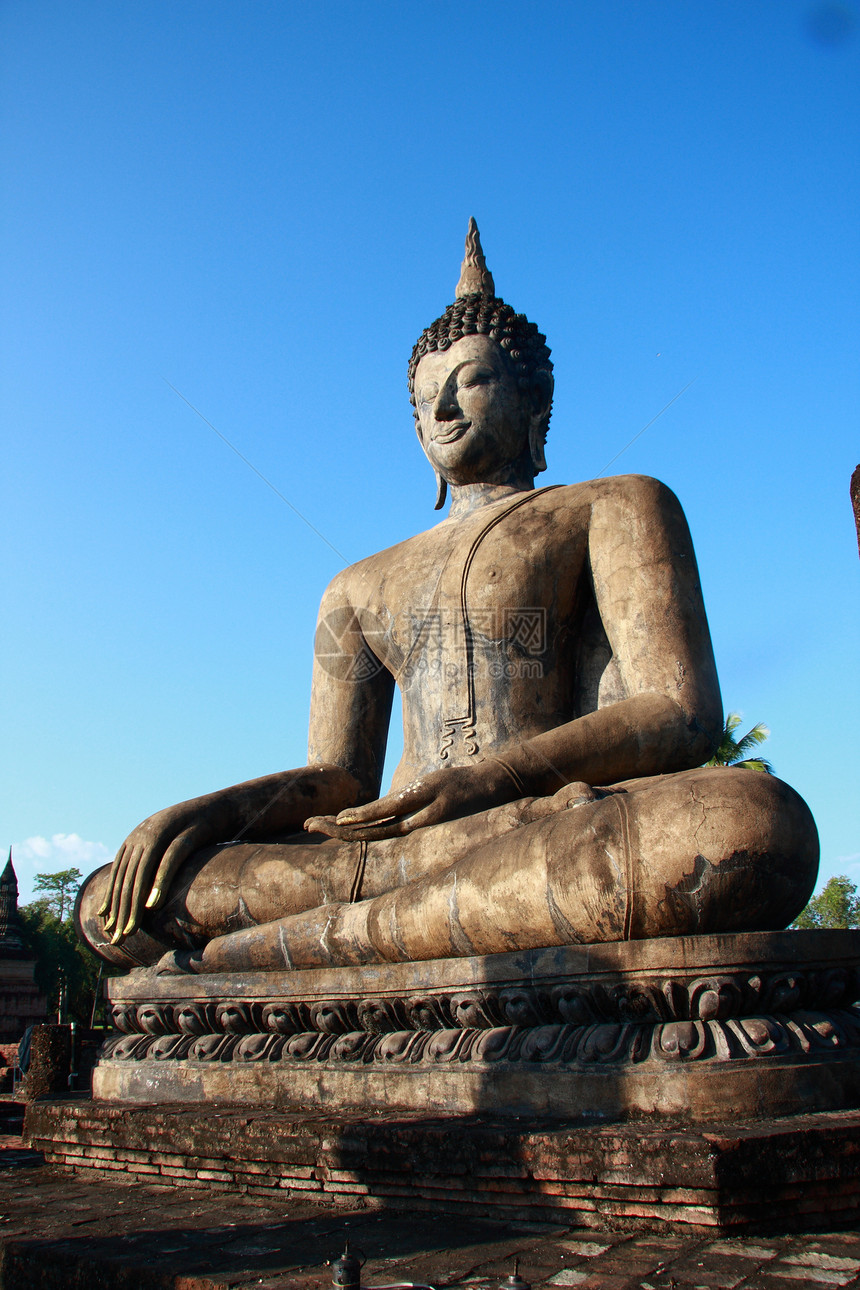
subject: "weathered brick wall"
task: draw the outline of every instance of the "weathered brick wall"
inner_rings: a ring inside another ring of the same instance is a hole
[[[133,1181],[153,1180],[262,1194],[282,1194],[337,1203],[405,1202],[414,1206],[545,1221],[552,1216],[586,1226],[700,1231],[763,1230],[776,1221],[800,1231],[820,1220],[855,1221],[860,1210],[860,1112],[822,1114],[734,1130],[728,1127],[711,1131],[638,1125],[518,1129],[463,1120],[424,1120],[393,1114],[362,1118],[205,1107],[146,1108],[84,1102],[43,1103],[28,1107],[26,1131],[29,1142],[53,1163],[87,1176]]]
[[[0,1045],[0,1068],[12,1068],[17,1063],[17,1055],[19,1046],[17,1042],[2,1042]]]
[[[7,1093],[12,1092],[14,1081],[14,1073],[17,1063],[18,1043],[4,1042],[0,1044],[0,1092]]]
[[[0,964],[0,1034],[5,1048],[6,1041],[17,1042],[29,1025],[42,1023],[47,1020],[47,1001],[40,993],[34,979],[35,962],[28,960],[1,959]]]

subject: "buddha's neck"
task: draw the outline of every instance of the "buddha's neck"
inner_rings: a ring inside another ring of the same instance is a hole
[[[481,482],[462,485],[449,485],[452,498],[448,518],[453,519],[461,518],[485,506],[526,491],[534,491],[534,477],[526,476],[518,477],[502,482]]]

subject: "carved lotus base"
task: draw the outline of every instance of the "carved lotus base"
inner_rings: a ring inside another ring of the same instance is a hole
[[[604,1117],[665,1115],[702,1123],[715,1118],[749,1118],[860,1107],[860,932],[783,932],[683,938],[529,951],[478,958],[347,969],[186,977],[134,976],[116,979],[108,985],[118,1036],[107,1040],[94,1075],[94,1096],[100,1100],[137,1103],[218,1102],[265,1107],[320,1107],[420,1110],[517,1116]]]

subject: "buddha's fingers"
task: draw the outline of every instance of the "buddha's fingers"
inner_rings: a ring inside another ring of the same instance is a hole
[[[159,851],[152,847],[143,849],[138,858],[138,862],[133,875],[129,874],[125,884],[131,889],[125,920],[120,919],[118,925],[124,938],[132,933],[138,928],[144,908],[149,906],[153,884],[152,877],[159,860]]]
[[[111,869],[109,889],[105,900],[99,910],[99,914],[105,916],[104,926],[106,931],[110,931],[116,924],[120,898],[126,873],[131,862],[134,851],[134,847],[125,842],[116,858]]]
[[[120,858],[123,853],[124,848],[121,848],[115,857],[111,867],[106,885],[104,898],[97,910],[98,917],[103,917],[107,914],[111,901],[115,871]]]
[[[141,872],[145,873],[148,849],[137,842],[133,850],[131,860],[123,875],[122,887],[118,894],[118,903],[115,896],[114,907],[116,914],[113,924],[112,944],[118,944],[136,928],[136,921],[133,915],[133,901],[135,892],[140,886]]]
[[[121,887],[122,876],[130,860],[132,849],[127,839],[117,853],[110,871],[104,899],[98,911],[99,916],[109,916],[113,906],[115,892],[118,892]]]
[[[190,855],[207,841],[202,829],[192,826],[185,830],[167,846],[157,868],[145,905],[147,910],[155,910],[161,907],[166,899],[174,876],[182,864]]]
[[[483,764],[477,768],[455,768],[432,772],[401,789],[373,802],[341,811],[336,817],[312,817],[305,822],[305,829],[348,841],[372,841],[403,836],[419,828],[439,823],[492,803],[493,795],[488,789],[488,776],[498,772]]]
[[[305,832],[316,833],[332,837],[339,837],[338,828],[336,821],[336,817],[332,815],[327,816],[309,817],[305,820],[303,827]]]
[[[428,780],[422,781],[418,780],[398,791],[390,793],[382,798],[359,807],[347,808],[337,815],[336,820],[337,826],[353,826],[384,825],[411,817],[418,810],[431,804],[438,794],[438,786]]]
[[[305,823],[305,829],[309,832],[321,833],[340,840],[369,842],[407,835],[416,829],[439,822],[443,814],[435,802],[402,818],[390,818],[377,822],[346,824],[339,823],[334,817],[311,817]]]
[[[123,845],[117,853],[111,866],[106,885],[104,898],[97,911],[98,916],[102,917],[106,916],[110,907],[116,872],[119,864],[124,853],[125,848]]]

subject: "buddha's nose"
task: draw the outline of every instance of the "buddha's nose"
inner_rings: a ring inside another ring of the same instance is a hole
[[[460,415],[460,410],[456,395],[456,389],[453,382],[444,382],[438,394],[434,404],[434,417],[438,420],[450,420]]]

